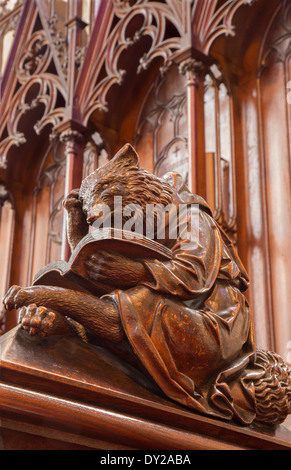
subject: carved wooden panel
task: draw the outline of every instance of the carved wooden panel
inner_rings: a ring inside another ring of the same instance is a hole
[[[207,170],[206,174],[207,182],[207,199],[213,211],[214,217],[222,226],[232,239],[236,241],[236,219],[237,209],[235,179],[235,157],[233,111],[232,97],[228,86],[220,70],[215,63],[206,73],[205,80],[204,107],[205,121],[205,154]]]
[[[186,107],[186,96],[184,82],[184,78],[179,74],[177,67],[173,67],[161,78],[158,76],[153,86],[145,100],[136,130],[135,145],[142,155],[147,155],[147,159],[144,163],[150,171],[152,169],[157,175],[162,176],[169,171],[176,171],[180,173],[186,183],[188,179],[188,163]]]
[[[65,185],[65,160],[62,147],[55,145],[44,157],[37,178],[37,183],[33,191],[32,232],[30,250],[30,259],[29,272],[28,276],[31,281],[34,274],[44,265],[61,258],[61,250],[63,226],[63,219],[64,217],[62,203],[64,197]]]
[[[264,39],[262,51],[258,63],[258,75],[259,79],[257,84],[258,102],[258,112],[261,129],[261,155],[265,177],[264,194],[266,206],[266,221],[269,271],[270,275],[270,299],[272,312],[271,321],[274,331],[273,339],[275,348],[286,358],[288,351],[288,342],[291,337],[291,319],[290,310],[291,294],[289,280],[291,276],[291,268],[285,254],[290,252],[291,228],[291,113],[289,94],[291,65],[290,56],[291,26],[291,2],[284,2],[274,21],[269,23],[269,28]]]
[[[1,79],[5,69],[15,34],[15,31],[19,22],[22,9],[22,2],[24,1],[20,0],[13,2],[6,0],[2,0],[0,4],[0,85],[1,83]]]
[[[95,131],[91,136],[84,149],[83,162],[83,167],[82,178],[85,178],[97,168],[104,165],[109,159],[108,149],[106,151],[106,144],[102,138],[99,132]]]
[[[148,157],[142,162],[149,170],[154,171],[157,175],[162,176],[169,171],[176,171],[181,174],[186,184],[188,185],[189,163],[187,109],[187,96],[185,88],[185,79],[178,70],[178,66],[173,66],[162,77],[158,76],[151,89],[144,101],[138,121],[134,142],[137,149],[141,154]],[[204,86],[204,108],[199,107],[198,112],[201,118],[204,113],[205,131],[205,147],[207,200],[213,211],[215,217],[235,242],[236,222],[235,154],[234,141],[232,98],[227,88],[221,72],[215,64],[206,71]]]
[[[0,289],[0,296],[2,298],[10,284],[12,249],[13,245],[15,221],[15,214],[13,204],[9,195],[4,187],[0,185],[0,252],[1,266]],[[6,315],[2,306],[0,308],[0,335],[2,334],[5,328],[6,319]]]

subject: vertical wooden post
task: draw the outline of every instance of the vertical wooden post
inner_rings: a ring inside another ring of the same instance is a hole
[[[82,30],[88,25],[81,19],[82,5],[82,0],[72,0],[68,2],[68,20],[66,24],[67,28],[68,54],[68,62],[67,85],[67,112],[69,117],[73,119],[79,119],[75,109],[74,96],[75,87],[77,75],[76,53],[78,48],[82,46]]]
[[[66,197],[72,189],[79,188],[82,180],[83,168],[83,154],[85,143],[84,137],[86,130],[77,122],[80,116],[74,98],[77,75],[76,52],[78,48],[82,46],[82,30],[88,25],[83,22],[81,17],[82,9],[82,0],[73,0],[68,2],[67,9],[67,16],[68,20],[66,24],[67,28],[68,56],[67,85],[66,115],[64,122],[56,130],[60,137],[61,142],[65,143],[66,167],[65,192],[64,196]],[[66,234],[67,230],[67,221],[66,212],[64,214],[62,245],[62,259],[68,261],[70,254],[70,250]]]
[[[84,134],[77,130],[70,127],[62,132],[60,135],[60,140],[65,144],[66,166],[65,189],[65,197],[74,189],[79,188],[82,180],[83,168],[83,154],[85,143],[85,139]],[[62,249],[62,259],[67,261],[71,255],[66,233],[67,223],[66,214],[64,214]]]
[[[11,196],[4,186],[0,185],[0,242],[1,240],[0,249],[1,268],[0,289],[0,337],[7,329],[7,319],[9,316],[9,321],[14,326],[13,322],[17,322],[16,317],[17,319],[16,311],[10,312],[11,313],[8,317],[1,300],[10,285],[11,267],[14,237],[15,211]]]
[[[206,193],[206,183],[205,179],[206,175],[205,152],[204,131],[204,63],[191,57],[181,62],[179,69],[180,73],[186,77],[187,101],[188,140],[189,168],[189,182],[188,180],[189,189],[194,193],[199,192],[200,195],[205,197]]]

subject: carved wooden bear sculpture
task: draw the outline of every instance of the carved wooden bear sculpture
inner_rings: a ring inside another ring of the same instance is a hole
[[[107,347],[149,374],[168,397],[196,411],[225,419],[235,419],[245,424],[256,420],[272,424],[282,423],[290,411],[290,372],[278,354],[255,350],[249,306],[243,293],[248,288],[248,277],[229,239],[213,219],[209,208],[205,201],[189,192],[175,172],[161,179],[140,168],[138,155],[128,144],[105,166],[98,169],[83,181],[80,190],[72,191],[63,203],[68,212],[68,237],[72,252],[99,215],[97,209],[99,203],[108,204],[114,219],[114,196],[122,197],[122,207],[131,203],[139,204],[144,212],[147,204],[199,205],[196,242],[190,237],[184,236],[188,226],[180,226],[177,237],[157,240],[171,249],[173,257],[169,260],[160,260],[153,258],[135,259],[112,252],[100,251],[89,258],[86,264],[88,279],[105,279],[112,287],[112,292],[100,297],[87,293],[50,286],[11,287],[4,299],[6,309],[20,308],[20,324],[32,335],[67,334],[74,335],[79,325],[87,339]],[[155,224],[155,236],[158,228]]]

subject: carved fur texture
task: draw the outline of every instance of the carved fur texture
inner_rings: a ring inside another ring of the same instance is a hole
[[[122,208],[131,204],[138,204],[142,209],[145,216],[147,204],[161,204],[165,206],[171,203],[174,191],[170,184],[162,179],[140,168],[138,155],[130,145],[125,145],[116,155],[111,161],[88,176],[82,183],[79,194],[79,197],[83,204],[83,210],[86,215],[89,223],[94,222],[94,214],[92,211],[93,206],[99,204],[107,204],[113,212],[114,206],[114,196],[122,196]],[[126,216],[123,221],[127,220]]]
[[[256,402],[256,421],[268,424],[281,424],[291,412],[291,372],[283,360],[278,354],[261,350],[257,350],[256,355],[256,364],[262,371],[262,376],[254,381]]]
[[[148,172],[140,167],[138,155],[128,143],[116,154],[112,160],[92,173],[83,181],[80,189],[73,190],[67,197],[64,202],[68,215],[67,233],[70,246],[73,251],[82,238],[88,233],[88,227],[93,224],[96,219],[96,209],[98,209],[98,205],[105,204],[110,208],[113,218],[114,204],[114,197],[118,196],[122,197],[122,210],[127,206],[131,204],[138,204],[142,211],[141,215],[143,222],[146,211],[146,204],[161,204],[165,206],[171,203],[174,191],[170,184],[164,180]],[[124,216],[123,213],[122,223],[129,219],[132,215]],[[155,213],[154,216],[155,231],[157,226],[157,218]]]

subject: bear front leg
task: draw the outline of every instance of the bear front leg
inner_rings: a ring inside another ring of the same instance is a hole
[[[34,304],[40,307],[45,307],[64,316],[71,318],[81,324],[97,337],[104,338],[114,343],[120,342],[124,339],[125,335],[117,307],[108,300],[100,299],[92,295],[85,293],[57,287],[45,286],[35,286],[24,288],[17,286],[12,286],[8,291],[3,300],[6,310],[11,310],[16,309]]]
[[[26,307],[22,307],[19,312],[18,323],[20,323],[21,327],[25,330],[32,336],[37,335],[41,337],[45,337],[55,335],[76,336],[75,331],[64,316],[56,312],[54,312],[42,306],[38,307],[36,304],[32,304]]]

